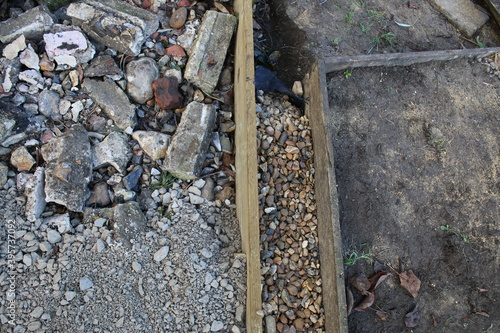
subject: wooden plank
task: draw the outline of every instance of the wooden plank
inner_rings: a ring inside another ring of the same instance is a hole
[[[498,24],[500,25],[500,0],[485,0],[489,7]]]
[[[459,30],[468,37],[470,38],[487,22],[489,18],[487,14],[483,12],[482,8],[469,0],[429,0],[430,3],[436,8]]]
[[[312,131],[315,163],[315,192],[317,211],[321,272],[323,299],[323,304],[325,312],[325,328],[327,333],[336,333],[347,332],[347,321],[345,291],[340,229],[336,181],[334,167],[333,146],[328,137],[331,132],[329,127],[332,123],[328,106],[326,77],[323,63],[316,61],[311,70],[304,81],[304,92],[309,101],[306,105],[306,113],[309,118]]]
[[[236,126],[235,135],[236,157],[235,163],[236,171],[236,198],[237,214],[240,224],[243,246],[247,262],[246,332],[258,333],[262,332],[262,318],[257,313],[261,308],[260,243],[259,216],[258,210],[257,153],[254,72],[253,25],[252,0],[235,0],[234,7],[238,15],[238,24],[236,40],[234,81],[235,85],[235,120]]]
[[[389,67],[394,66],[406,66],[418,63],[422,63],[432,61],[445,61],[467,57],[486,57],[498,52],[500,52],[500,47],[492,48],[465,49],[457,50],[433,51],[401,53],[379,54],[352,56],[330,57],[324,58],[326,73],[343,70],[351,68],[364,67],[385,66]]]

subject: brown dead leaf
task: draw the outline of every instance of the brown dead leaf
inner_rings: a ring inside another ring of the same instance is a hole
[[[477,287],[478,292],[483,293],[481,292],[486,292],[489,290]]]
[[[364,274],[359,274],[355,276],[354,276],[349,279],[351,285],[361,292],[361,294],[366,295],[370,294],[369,293],[369,289],[371,288],[371,283],[367,276]]]
[[[386,321],[388,318],[388,314],[386,312],[380,311],[376,311],[376,315],[383,321]]]
[[[411,295],[415,298],[419,295],[418,294],[421,284],[421,281],[416,277],[412,270],[408,270],[399,274],[401,286],[411,293]]]
[[[420,319],[418,303],[413,310],[405,315],[406,319],[405,320],[405,325],[409,328],[413,328],[417,326],[418,324],[418,320]]]
[[[431,314],[431,318],[433,323],[433,327],[437,327],[438,325],[438,323],[435,318],[434,315]]]
[[[485,312],[475,312],[474,314],[482,316],[489,318],[491,316],[487,313]]]
[[[222,4],[218,2],[214,2],[214,4],[220,12],[228,14],[230,14],[230,13],[226,7]]]
[[[352,310],[361,312],[365,310],[371,306],[374,303],[375,297],[374,293],[368,293],[357,307]]]
[[[388,276],[392,276],[392,274],[386,271],[381,271],[371,278],[369,280],[371,284],[369,291],[372,291],[378,287]]]
[[[352,292],[349,287],[346,287],[346,298],[347,312],[347,316],[349,316],[352,311],[354,304],[354,298]]]

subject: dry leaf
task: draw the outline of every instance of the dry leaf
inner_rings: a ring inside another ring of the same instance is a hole
[[[371,283],[367,276],[364,274],[360,274],[355,276],[354,276],[349,279],[351,285],[361,292],[361,294],[366,295],[370,294],[369,293],[369,289],[371,288]]]
[[[369,280],[371,284],[369,291],[372,291],[378,287],[387,277],[393,275],[390,273],[385,271],[381,271],[371,278]]]
[[[411,295],[415,298],[419,295],[418,294],[420,288],[421,282],[415,275],[412,270],[408,270],[399,274],[401,286],[411,293]]]
[[[491,316],[487,313],[485,312],[475,312],[474,314],[482,316],[489,318]]]
[[[214,4],[217,8],[217,9],[223,13],[229,14],[229,12],[225,6],[218,2],[214,2]]]
[[[364,298],[359,305],[355,308],[354,307],[354,311],[358,311],[360,312],[365,310],[371,306],[374,303],[375,297],[374,293],[368,293],[368,295],[364,297]]]
[[[376,315],[383,321],[387,320],[388,318],[388,314],[386,312],[380,311],[376,311]]]
[[[433,327],[437,327],[438,325],[438,323],[435,318],[434,315],[431,314],[431,318],[433,323]]]
[[[351,288],[346,287],[346,294],[347,312],[347,316],[349,316],[352,311],[354,304],[354,298],[351,290],[349,289]]]
[[[418,325],[418,321],[420,318],[418,304],[417,304],[413,310],[404,316],[406,317],[405,322],[406,327],[411,328],[415,327]]]

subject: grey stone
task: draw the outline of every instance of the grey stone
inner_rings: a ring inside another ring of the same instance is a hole
[[[79,282],[80,290],[83,291],[90,289],[92,286],[93,288],[93,283],[91,279],[89,277],[85,276],[85,277],[80,278]]]
[[[68,302],[73,300],[75,298],[76,294],[77,293],[72,291],[68,291],[66,292],[65,293],[65,298]]]
[[[487,22],[489,18],[487,14],[482,11],[479,6],[475,5],[471,0],[432,0],[429,2],[434,5],[445,17],[463,33],[470,38]]]
[[[39,64],[40,60],[38,56],[31,45],[30,43],[25,50],[21,52],[20,56],[19,54],[20,61],[22,64],[31,69],[39,70]]]
[[[137,194],[135,191],[127,190],[121,183],[114,186],[113,187],[114,197],[114,201],[118,203],[123,203],[135,200]]]
[[[15,126],[16,125],[16,121],[15,120],[0,113],[0,143],[10,135],[12,130]]]
[[[115,62],[113,58],[109,55],[101,55],[92,60],[91,64],[86,68],[84,72],[86,77],[99,77],[106,76],[110,77],[114,80],[120,79],[123,75],[122,71]]]
[[[94,169],[100,168],[107,165],[111,165],[119,172],[123,174],[125,171],[126,167],[132,156],[131,150],[128,144],[129,137],[125,134],[113,131],[101,142],[95,145],[94,152]]]
[[[70,222],[70,218],[69,213],[65,213],[63,214],[59,214],[46,218],[43,222],[48,225],[48,226],[57,228],[58,232],[61,233],[67,233],[72,231],[73,229]]]
[[[100,182],[96,184],[95,184],[93,189],[93,193],[92,194],[88,201],[88,205],[94,207],[94,206],[99,207],[103,207],[108,205],[112,202],[111,201],[108,189],[108,184],[105,182]]]
[[[153,98],[153,93],[152,82],[159,77],[159,70],[156,61],[148,57],[144,57],[137,60],[132,61],[126,65],[127,91],[133,101],[142,104]]]
[[[211,138],[211,134],[215,121],[216,116],[215,107],[212,105],[208,105],[197,102],[191,102],[183,113],[181,120],[176,133],[173,137],[167,151],[166,157],[163,164],[163,168],[168,171],[177,178],[186,179],[194,179],[199,176]]]
[[[100,81],[92,79],[85,79],[83,85],[84,89],[88,91],[97,104],[101,106],[107,116],[113,120],[118,128],[124,130],[128,127],[134,127],[136,124],[135,106],[130,102],[127,96],[120,87],[118,87],[115,83],[106,81]]]
[[[143,172],[143,168],[139,165],[136,165],[132,171],[124,177],[123,178],[123,183],[126,189],[129,190],[137,191],[139,190],[138,185]]]
[[[19,52],[23,51],[26,47],[26,43],[24,35],[21,35],[16,39],[6,46],[5,47],[2,52],[3,56],[9,60],[11,60],[17,57],[19,53]]]
[[[266,328],[266,332],[269,333],[275,333],[277,332],[276,321],[275,317],[271,315],[265,317]]]
[[[140,272],[142,268],[141,264],[136,261],[135,261],[133,262],[132,263],[132,269],[137,273],[139,273]]]
[[[158,17],[154,14],[150,12],[117,0],[100,1],[88,0],[84,0],[83,2],[71,3],[66,12],[68,16],[72,18],[73,24],[79,26],[92,38],[109,47],[128,55],[135,56],[140,53],[142,45],[147,38],[158,29],[159,24]]]
[[[44,90],[39,94],[38,105],[39,112],[50,119],[57,120],[61,119],[61,115],[59,109],[60,97],[58,93],[52,90]]]
[[[29,171],[36,161],[33,157],[24,146],[21,146],[17,148],[12,152],[10,161],[11,163],[19,172],[24,171]]]
[[[27,181],[24,188],[24,193],[26,197],[26,203],[25,212],[27,220],[31,222],[35,221],[40,217],[44,210],[46,205],[44,189],[45,175],[45,167],[38,167],[33,175]]]
[[[26,82],[35,87],[39,89],[43,89],[44,87],[44,80],[39,71],[31,69],[27,70],[26,70],[19,73],[19,80]]]
[[[154,253],[154,260],[157,262],[159,262],[166,258],[169,252],[169,248],[168,246],[164,246],[162,247]]]
[[[42,38],[43,33],[49,31],[54,23],[53,18],[47,8],[42,6],[39,6],[29,10],[17,17],[9,19],[0,23],[0,42],[5,43],[9,43],[21,35],[23,35],[28,39],[37,40]]]
[[[52,229],[48,229],[47,232],[47,241],[52,244],[54,244],[58,242],[62,239],[62,236],[57,231]]]
[[[44,34],[45,48],[47,55],[50,60],[54,60],[58,65],[57,70],[63,69],[74,68],[79,64],[85,63],[93,59],[95,52],[95,48],[93,45],[81,31],[60,25],[56,25],[58,32],[52,33]]]
[[[203,204],[205,200],[203,197],[196,195],[192,193],[189,193],[190,203],[195,205],[196,204]]]
[[[224,323],[220,321],[214,320],[211,325],[210,331],[211,330],[213,332],[217,332],[223,329],[224,327]]]
[[[213,180],[209,177],[208,177],[205,184],[202,189],[201,194],[202,197],[209,201],[213,201],[215,198],[215,194],[214,190],[215,188],[215,184]]]
[[[8,178],[7,176],[8,172],[8,167],[2,163],[0,163],[0,189],[4,187],[4,186],[7,182]]]
[[[137,140],[140,146],[148,155],[151,159],[155,161],[165,157],[170,140],[170,135],[164,134],[159,132],[151,131],[135,131],[132,135],[133,139]]]
[[[134,201],[131,201],[126,203],[117,205],[113,208],[113,219],[114,223],[113,228],[115,231],[117,237],[124,242],[124,245],[131,247],[132,243],[136,236],[142,233],[145,233],[147,226],[147,222],[146,218],[142,212],[138,203]]]
[[[192,48],[190,57],[187,63],[184,75],[187,80],[200,88],[206,93],[210,94],[216,86],[224,63],[226,55],[234,30],[237,20],[235,16],[210,10],[206,12],[197,37]]]
[[[19,58],[16,58],[12,60],[9,60],[5,58],[0,58],[0,69],[1,75],[0,79],[2,80],[2,87],[5,92],[9,92],[15,85],[19,81],[18,77],[20,72],[20,66],[21,66]],[[1,134],[1,128],[0,130],[0,136]]]
[[[41,148],[42,156],[46,162],[45,181],[46,202],[54,202],[66,206],[69,210],[77,212],[82,212],[86,201],[90,193],[88,185],[92,177],[92,169],[91,148],[87,132],[82,125],[78,124],[73,127],[63,136],[51,140]]]

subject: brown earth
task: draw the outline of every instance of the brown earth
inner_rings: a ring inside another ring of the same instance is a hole
[[[412,270],[421,281],[420,293],[415,299],[401,286],[397,273],[384,266],[392,275],[375,290],[375,303],[363,312],[353,312],[349,317],[349,332],[497,332],[500,326],[500,284],[498,280],[500,263],[499,174],[500,80],[487,72],[487,66],[474,60],[457,60],[394,68],[360,68],[330,74],[327,79],[330,107],[333,120],[331,138],[334,146],[344,257],[365,253],[371,260],[363,259],[345,267],[346,279],[361,273],[371,276],[376,272],[370,260],[390,265],[398,271]],[[472,39],[467,39],[425,0],[382,0],[360,1],[334,0],[301,0],[291,1],[275,0],[269,2],[272,33],[269,51],[279,50],[282,55],[277,67],[277,74],[288,83],[301,78],[308,71],[312,56],[328,56],[475,48],[481,43],[488,47],[500,46],[499,26],[491,19]],[[405,327],[405,315],[418,305],[419,311],[418,325],[412,329]],[[351,285],[356,304],[363,298]],[[407,28],[397,25],[395,21],[413,25]],[[382,311],[386,319],[381,320],[375,311]]]

